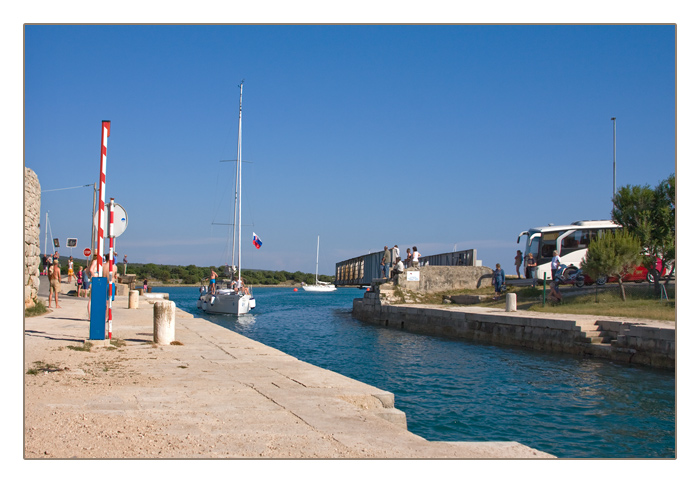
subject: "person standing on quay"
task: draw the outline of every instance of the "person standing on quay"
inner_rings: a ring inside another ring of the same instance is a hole
[[[83,270],[81,266],[77,266],[78,269],[76,273],[76,283],[77,297],[81,297],[81,290],[83,282]]]
[[[57,260],[53,262],[53,266],[49,268],[49,278],[50,284],[49,291],[48,308],[51,308],[51,297],[53,293],[55,302],[55,308],[61,308],[58,304],[58,293],[61,287],[61,278],[60,267]]]
[[[501,268],[500,263],[496,263],[496,269],[493,273],[492,282],[495,289],[495,293],[494,300],[496,300],[501,292],[505,283],[505,277],[504,272]]]
[[[73,275],[74,276],[73,262],[73,258],[71,255],[68,262],[68,282],[69,284],[72,280]]]
[[[81,267],[83,279],[82,277],[82,284],[84,292],[84,297],[88,297],[88,292],[90,288],[90,279],[87,268],[83,269]]]
[[[412,258],[411,252],[410,248],[407,248],[406,253],[407,251],[407,257],[404,264],[406,267],[410,266]]]
[[[515,262],[516,272],[519,280],[521,277],[520,272],[520,268],[522,264],[523,260],[522,254],[521,250],[517,250],[517,252],[515,258]]]
[[[536,279],[535,274],[536,262],[534,258],[532,253],[529,253],[528,256],[527,260],[526,273],[526,278],[532,278],[533,280],[533,287],[536,286]]]
[[[553,255],[551,262],[551,274],[552,280],[554,279],[558,269],[559,269],[561,263],[560,259],[558,255],[558,251],[554,250]]]

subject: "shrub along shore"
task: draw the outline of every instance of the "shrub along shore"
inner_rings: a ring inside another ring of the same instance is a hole
[[[184,266],[176,265],[162,265],[150,263],[128,263],[127,270],[128,274],[136,276],[136,280],[148,279],[150,285],[189,286],[200,286],[203,280],[209,281],[210,271],[213,268],[221,280],[230,278],[227,266],[209,267],[200,267],[193,265]],[[266,270],[256,269],[243,269],[243,278],[247,286],[301,285],[301,283],[310,284],[315,284],[315,275],[311,273]],[[59,260],[62,276],[67,276],[69,257],[60,256]],[[84,258],[74,257],[74,272],[77,272],[79,266],[86,267],[87,263]],[[325,275],[319,275],[319,280],[332,283],[336,277]],[[119,262],[117,266],[120,274],[124,273],[124,264]]]

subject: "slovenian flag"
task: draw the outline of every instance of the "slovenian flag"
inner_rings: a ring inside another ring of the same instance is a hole
[[[255,249],[260,249],[262,245],[262,241],[259,238],[254,232],[253,235],[253,245],[257,248]]]

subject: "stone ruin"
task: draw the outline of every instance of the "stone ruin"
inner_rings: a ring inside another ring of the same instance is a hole
[[[24,291],[24,309],[33,307],[36,301],[40,282],[41,251],[40,246],[40,218],[41,188],[36,174],[30,169],[25,167],[24,172]]]

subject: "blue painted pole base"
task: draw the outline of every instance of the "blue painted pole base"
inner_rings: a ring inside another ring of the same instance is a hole
[[[106,333],[105,329],[106,325],[107,293],[107,285],[108,287],[107,277],[94,277],[91,279],[92,285],[91,290],[90,313],[90,340],[104,340]]]

